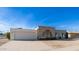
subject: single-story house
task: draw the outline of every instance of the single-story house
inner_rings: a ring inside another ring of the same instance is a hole
[[[16,28],[11,28],[10,30],[10,34],[11,40],[35,40],[48,39],[64,39],[68,38],[68,34],[67,34],[66,30],[56,30],[55,28],[51,27],[43,26],[39,26],[37,30],[28,29]]]

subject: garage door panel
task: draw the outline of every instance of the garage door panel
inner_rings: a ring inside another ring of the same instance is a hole
[[[14,33],[14,38],[17,39],[36,39],[37,38],[37,34],[35,33]]]

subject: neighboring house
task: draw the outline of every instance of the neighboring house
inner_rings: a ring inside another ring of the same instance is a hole
[[[71,33],[67,33],[69,34],[69,38],[79,38],[79,33],[73,32],[69,32]]]
[[[1,32],[0,33],[0,39],[3,39],[7,37]]]
[[[66,35],[67,37],[66,33],[68,33],[64,30],[56,30],[55,28],[44,26],[39,26],[37,30],[28,29],[16,28],[11,28],[10,31],[10,36],[12,40],[35,40],[48,39],[46,40],[53,39],[66,39],[67,38]]]

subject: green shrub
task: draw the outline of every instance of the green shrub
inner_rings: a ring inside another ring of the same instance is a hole
[[[10,39],[10,32],[7,32],[6,35],[7,38]]]

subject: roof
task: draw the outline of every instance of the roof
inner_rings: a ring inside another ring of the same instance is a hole
[[[56,29],[54,27],[44,26],[38,26],[38,28],[49,28]]]
[[[31,31],[36,32],[36,30],[30,29],[24,29],[14,28],[9,29],[12,31],[21,31],[19,30],[24,31]]]
[[[69,34],[79,34],[78,32],[69,32]]]

